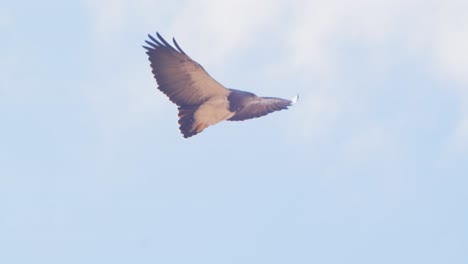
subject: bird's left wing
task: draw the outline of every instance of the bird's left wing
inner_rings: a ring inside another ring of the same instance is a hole
[[[286,109],[297,101],[297,96],[292,100],[288,100],[279,98],[269,97],[254,97],[248,101],[244,107],[235,113],[236,114],[227,120],[232,121],[240,121],[260,117],[276,111],[282,110]]]
[[[201,104],[210,98],[219,95],[228,95],[228,90],[215,80],[206,72],[202,66],[190,58],[180,47],[177,42],[173,39],[176,48],[172,47],[159,33],[156,33],[157,39],[148,34],[150,40],[145,42],[149,45],[144,47],[147,51],[151,65],[152,71],[158,84],[158,89],[167,95],[171,101],[180,106],[195,106]]]

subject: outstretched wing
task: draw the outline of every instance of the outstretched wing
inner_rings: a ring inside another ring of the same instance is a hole
[[[228,120],[233,121],[240,121],[248,119],[260,117],[266,115],[275,111],[286,109],[293,104],[293,101],[279,98],[267,97],[256,97],[256,96],[248,99],[245,103],[243,107],[239,110]]]
[[[177,42],[173,39],[176,49],[166,42],[160,34],[156,33],[158,39],[148,35],[150,41],[145,41],[149,46],[143,46],[147,51],[153,74],[158,84],[158,89],[168,96],[170,100],[179,106],[184,106],[189,105],[193,106],[200,105],[208,99],[214,96],[228,94],[228,90],[215,80],[204,70],[202,66],[190,58],[179,46]]]

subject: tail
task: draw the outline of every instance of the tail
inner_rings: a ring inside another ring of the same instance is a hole
[[[185,139],[186,138],[187,138],[197,134],[197,132],[192,130],[193,125],[194,121],[194,113],[197,109],[197,106],[186,106],[182,107],[182,106],[178,108],[179,112],[178,117],[179,115],[179,128]]]

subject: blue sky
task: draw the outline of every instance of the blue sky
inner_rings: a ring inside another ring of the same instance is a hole
[[[0,263],[395,263],[468,263],[468,176],[468,22],[466,1],[405,1],[401,0],[319,1],[208,1],[109,0],[49,1],[37,2],[10,1],[0,5],[0,122]],[[254,92],[259,95],[291,98],[299,92],[301,99],[293,108],[251,121],[221,123],[186,141],[178,131],[176,107],[157,90],[142,46],[147,34],[157,31],[168,38],[175,36],[184,50],[224,86]]]

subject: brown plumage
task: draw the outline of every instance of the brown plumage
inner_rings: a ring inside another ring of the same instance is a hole
[[[145,41],[149,46],[143,46],[147,51],[152,71],[158,84],[158,89],[168,96],[170,100],[178,106],[180,130],[184,137],[188,138],[201,132],[207,127],[225,120],[238,121],[259,117],[279,110],[286,109],[297,100],[297,96],[292,100],[269,97],[259,97],[252,93],[226,88],[210,76],[201,65],[190,58],[180,47],[174,38],[173,40],[175,48],[168,43],[160,34],[156,33],[158,39],[148,35],[150,41]]]

